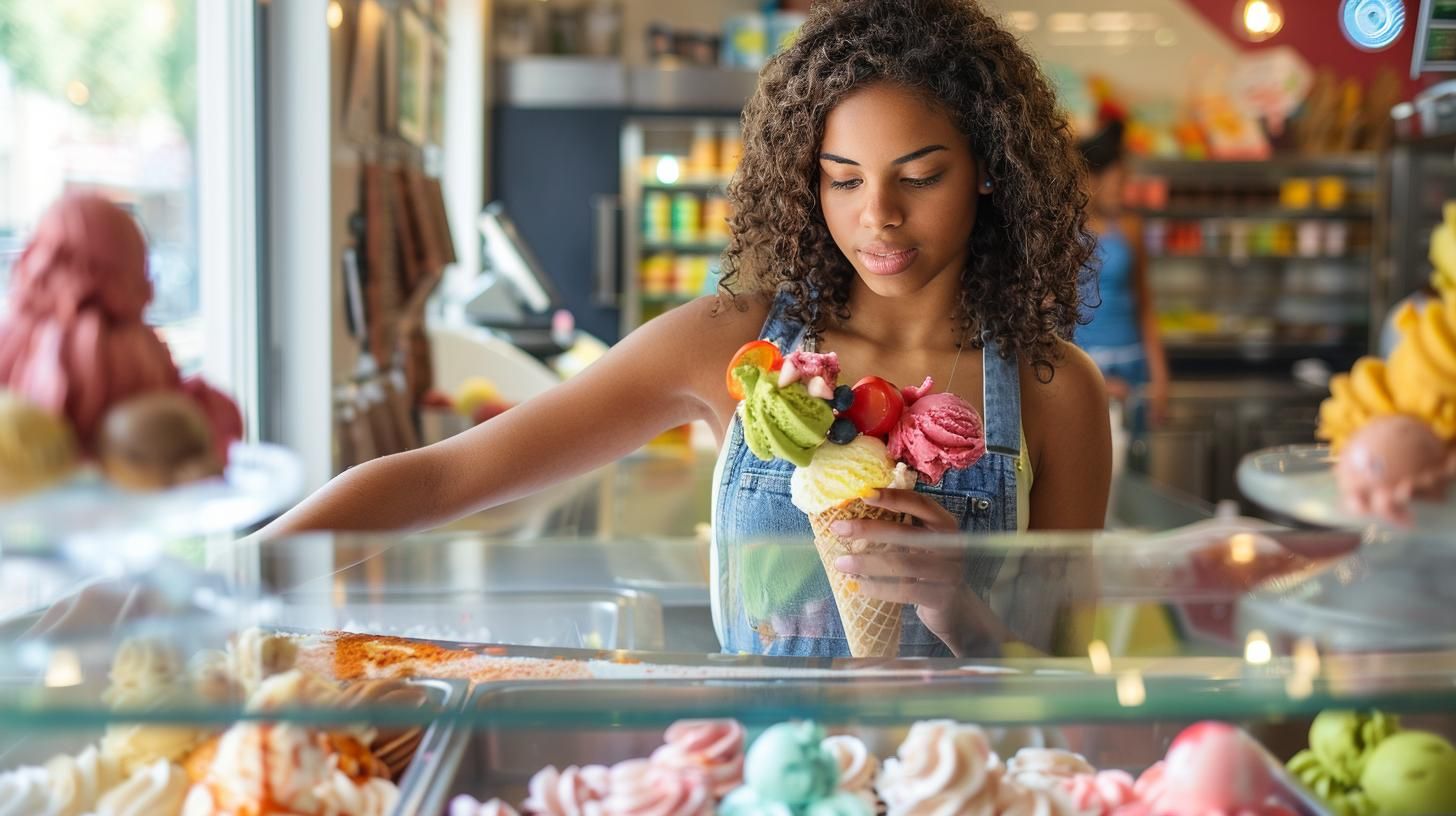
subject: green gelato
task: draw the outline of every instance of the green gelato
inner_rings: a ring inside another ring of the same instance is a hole
[[[752,364],[743,364],[734,370],[734,375],[742,385],[745,397],[740,406],[745,439],[750,449],[757,458],[766,461],[781,458],[799,467],[807,467],[815,450],[825,442],[826,435],[835,417],[827,401],[811,396],[803,384],[795,383],[780,389],[773,372],[765,371]]]
[[[1360,782],[1365,795],[1380,813],[1401,816],[1408,814],[1456,813],[1456,750],[1445,738],[1426,732],[1410,731],[1397,734],[1382,741],[1366,761]]]
[[[1378,711],[1367,714],[1346,710],[1328,710],[1320,713],[1311,726],[1309,737],[1310,749],[1323,765],[1333,779],[1348,787],[1358,785],[1365,762],[1375,747],[1399,730],[1398,719]]]
[[[744,771],[745,784],[725,797],[718,810],[719,816],[777,816],[788,813],[798,816],[873,816],[869,806],[859,797],[837,790],[839,773],[837,761],[822,745],[825,735],[821,728],[811,722],[780,723],[768,729],[756,740],[747,753]]]
[[[1287,764],[1288,771],[1312,793],[1326,804],[1338,816],[1374,816],[1375,807],[1359,789],[1335,779],[1313,751],[1307,749],[1296,754]]]

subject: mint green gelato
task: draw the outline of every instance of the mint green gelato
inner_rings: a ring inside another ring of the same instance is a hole
[[[815,449],[825,442],[826,435],[835,418],[828,402],[810,395],[802,383],[794,383],[780,389],[773,372],[765,371],[752,364],[745,363],[734,369],[734,375],[742,385],[745,396],[740,408],[746,443],[755,456],[766,462],[779,457],[801,468],[808,465]]]
[[[823,746],[824,731],[813,722],[790,722],[769,727],[753,744],[747,753],[744,772],[745,784],[725,797],[717,812],[722,816],[781,816],[787,812],[796,816],[874,816],[869,807],[860,797],[837,790],[839,773],[837,761]]]
[[[1427,732],[1409,731],[1394,735],[1383,741],[1368,758],[1361,776],[1363,792],[1382,814],[1397,816],[1414,814],[1456,813],[1456,749],[1444,738]]]

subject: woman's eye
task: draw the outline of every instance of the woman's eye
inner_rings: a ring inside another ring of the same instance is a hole
[[[922,178],[906,178],[902,180],[913,188],[922,188],[931,186],[938,182],[942,177],[944,173]]]
[[[831,180],[830,185],[831,189],[840,190],[849,190],[857,187],[861,184],[861,179],[848,179],[850,180],[839,181]]]

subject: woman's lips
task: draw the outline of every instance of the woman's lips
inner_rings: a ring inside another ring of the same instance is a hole
[[[918,250],[913,248],[905,249],[887,248],[862,248],[857,252],[866,269],[873,274],[884,276],[894,275],[902,272],[912,264],[918,255]]]

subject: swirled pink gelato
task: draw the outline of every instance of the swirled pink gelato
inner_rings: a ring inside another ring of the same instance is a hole
[[[783,388],[795,382],[803,382],[810,395],[822,399],[832,399],[840,369],[837,356],[834,352],[822,353],[795,351],[787,355],[780,370],[779,387]]]
[[[720,797],[742,784],[745,753],[745,732],[742,725],[731,719],[714,720],[685,720],[672,724],[665,733],[665,744],[650,756],[653,762],[664,767],[677,770],[692,770],[700,772],[707,778],[714,796]]]
[[[1083,773],[1062,781],[1061,790],[1079,812],[1108,816],[1117,809],[1134,803],[1138,799],[1135,789],[1135,780],[1130,774],[1119,770],[1109,770],[1096,773]]]
[[[1080,755],[1066,750],[1046,748],[1021,748],[1006,764],[1006,779],[1028,788],[1049,789],[1057,787],[1063,782],[1079,775],[1092,774],[1097,771]]]
[[[897,753],[897,757],[886,761],[878,779],[878,789],[888,808],[888,816],[919,816],[923,814],[954,814],[987,813],[994,811],[1001,767],[986,735],[979,727],[947,720],[917,721]]]
[[[448,816],[519,816],[518,812],[510,805],[499,799],[492,799],[483,803],[468,795],[459,795],[454,798],[449,805]]]
[[[984,428],[979,414],[974,407],[955,394],[942,392],[920,396],[909,403],[888,438],[888,451],[890,456],[920,473],[923,480],[931,484],[938,483],[947,470],[969,468],[985,453]],[[933,381],[928,378],[920,392],[933,387]]]
[[[225,460],[227,443],[241,435],[241,423],[232,401],[198,382],[185,386],[166,346],[143,317],[154,291],[147,274],[146,245],[132,216],[94,193],[64,196],[40,219],[34,237],[14,267],[9,292],[9,313],[0,320],[0,383],[44,408],[69,419],[84,448],[90,450],[106,411],[128,398],[152,391],[182,389],[200,402],[212,423],[213,435]]]
[[[714,800],[707,778],[700,772],[665,767],[650,760],[628,760],[613,766],[610,772],[609,794],[601,803],[600,812],[602,816],[712,816]]]
[[[583,767],[571,766],[559,771],[553,766],[546,767],[533,776],[529,783],[529,797],[524,803],[525,810],[537,816],[584,816],[588,803],[598,803],[605,799],[610,789],[610,773],[605,766],[594,765]]]
[[[842,735],[826,738],[821,745],[834,757],[839,769],[838,790],[861,796],[873,812],[878,800],[873,787],[880,767],[879,761],[860,738],[850,735]]]

